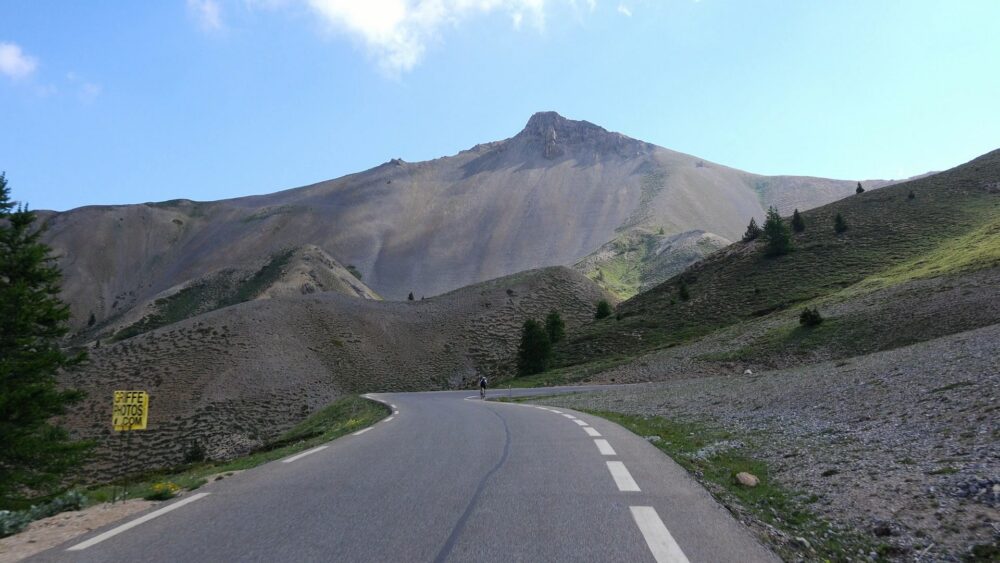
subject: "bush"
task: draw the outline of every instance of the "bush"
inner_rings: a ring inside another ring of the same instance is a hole
[[[679,298],[683,301],[689,300],[690,296],[688,285],[684,279],[681,279],[678,286],[678,294]]]
[[[143,497],[145,500],[156,501],[164,501],[173,498],[180,490],[179,486],[171,482],[160,482],[154,484],[151,489],[151,492]]]
[[[846,221],[839,211],[835,217],[834,224],[834,229],[837,234],[840,234],[845,232],[849,229]]]
[[[810,309],[807,306],[802,312],[799,319],[800,325],[808,327],[817,326],[823,322],[823,318],[817,308]]]
[[[17,511],[0,510],[0,537],[5,537],[22,531],[31,522],[63,512],[82,509],[87,501],[86,496],[77,491],[70,491],[45,503],[33,506],[27,510]]]
[[[795,233],[800,233],[804,232],[806,226],[804,220],[798,210],[799,209],[795,209],[791,221],[791,227]]]
[[[551,353],[551,343],[547,334],[541,323],[533,319],[527,319],[522,328],[522,334],[518,352],[518,371],[520,375],[530,375],[543,372],[547,368]]]
[[[908,195],[908,199],[911,200],[915,199],[915,193],[911,189]]]
[[[204,447],[196,440],[191,442],[190,446],[185,452],[183,460],[183,464],[190,464],[205,461],[206,457],[206,453]]]
[[[742,241],[745,242],[749,242],[758,238],[762,232],[760,227],[756,223],[755,219],[751,218],[750,222],[743,236]]]
[[[551,343],[554,344],[562,340],[565,335],[565,324],[558,311],[552,308],[547,316],[545,322],[545,329]]]
[[[860,182],[857,183],[856,194],[859,194],[864,193],[865,190],[863,188]]]
[[[595,315],[595,319],[602,319],[611,315],[612,309],[609,302],[605,299],[601,299],[597,304]]]
[[[793,248],[790,229],[784,221],[776,209],[772,206],[768,211],[766,220],[763,229],[763,234],[767,241],[766,255],[770,256],[779,256],[789,253]]]

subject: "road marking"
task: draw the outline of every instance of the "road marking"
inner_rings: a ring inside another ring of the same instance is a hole
[[[575,416],[568,414],[562,414],[562,416],[566,417],[566,418],[575,420],[576,418]]]
[[[599,450],[602,455],[609,456],[615,456],[617,455],[615,451],[611,446],[607,440],[603,439],[596,439],[594,441]]]
[[[657,563],[689,563],[689,561],[656,512],[655,508],[647,506],[630,506],[632,515]]]
[[[623,462],[619,461],[607,461],[607,466],[620,491],[627,492],[641,492],[640,489]]]
[[[539,406],[537,406],[533,407],[541,410],[545,410],[548,411],[549,409],[545,407]]]
[[[397,408],[395,404],[390,404],[390,406],[393,410],[397,410]]]
[[[372,427],[367,427],[363,429],[353,433],[352,435],[354,436],[358,436],[372,429]]]
[[[396,410],[394,412],[393,410],[393,415],[398,415],[400,411]]]
[[[560,411],[553,409],[548,409],[550,412],[558,414],[563,414],[562,411]]]
[[[316,453],[325,449],[329,446],[323,446],[319,446],[296,455],[283,460],[282,459],[282,463],[290,463],[295,461],[306,456]]]
[[[104,541],[112,537],[183,506],[209,495],[211,493],[198,493],[157,510],[130,522],[112,529],[86,541],[75,545],[67,549],[67,551],[77,551],[82,550]]]
[[[580,426],[588,426],[588,423],[582,420],[578,419],[575,419],[572,421]]]
[[[393,420],[394,418],[394,416],[391,416],[383,420],[383,422],[389,422]]]
[[[597,430],[591,427],[583,427],[583,429],[589,436],[594,437],[600,437],[601,435]]]

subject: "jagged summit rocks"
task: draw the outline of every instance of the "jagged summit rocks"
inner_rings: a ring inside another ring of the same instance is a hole
[[[637,156],[650,153],[656,146],[627,137],[619,133],[610,132],[603,128],[587,121],[568,119],[553,111],[537,112],[531,116],[523,130],[509,141],[513,143],[522,143],[538,151],[545,159],[554,160],[567,156],[578,157],[594,154],[612,153],[621,156]]]

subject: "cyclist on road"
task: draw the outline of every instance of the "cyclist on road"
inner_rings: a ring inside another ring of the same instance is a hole
[[[479,380],[479,384],[481,400],[486,398],[486,391],[488,383],[486,376],[482,375]]]

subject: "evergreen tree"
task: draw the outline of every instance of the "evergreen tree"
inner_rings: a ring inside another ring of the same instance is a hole
[[[791,226],[794,232],[799,233],[804,232],[806,226],[804,220],[801,215],[797,209],[795,209],[791,221]]]
[[[807,327],[817,326],[823,322],[823,318],[817,308],[810,309],[807,307],[803,309],[800,315],[800,324]]]
[[[38,493],[58,484],[62,475],[80,461],[89,444],[71,442],[65,430],[48,422],[52,417],[65,412],[65,407],[79,400],[82,393],[57,388],[56,375],[59,370],[73,367],[84,360],[83,354],[68,356],[58,345],[60,338],[68,332],[69,308],[58,298],[60,274],[48,247],[40,242],[41,232],[34,227],[35,214],[22,205],[15,208],[5,176],[0,173],[0,499],[8,499],[26,493]]]
[[[522,328],[522,334],[518,352],[518,371],[520,375],[529,375],[543,372],[547,368],[551,353],[551,343],[547,334],[541,323],[533,319],[527,319]]]
[[[88,321],[87,325],[88,327],[92,327],[96,322],[96,318],[94,313],[92,312],[91,311]]]
[[[864,193],[865,190],[863,188],[860,182],[857,183],[856,194],[859,194]]]
[[[839,211],[835,217],[834,224],[834,229],[836,233],[840,234],[846,232],[848,229],[848,225],[846,221]]]
[[[414,295],[411,291],[408,296],[408,300],[410,301],[414,301],[415,300]]]
[[[595,319],[602,319],[607,317],[611,314],[612,310],[610,304],[606,299],[601,299],[597,304],[595,315]]]
[[[757,224],[754,217],[752,217],[746,231],[742,238],[743,242],[748,242],[757,239],[761,234],[761,228]]]
[[[915,194],[911,189],[908,195],[908,199],[911,200],[915,199]]]
[[[678,288],[678,294],[679,298],[683,301],[689,300],[690,296],[689,289],[686,282],[683,278],[679,281]]]
[[[552,308],[545,319],[545,329],[551,343],[554,344],[564,339],[565,334],[565,324],[558,311]]]
[[[770,256],[778,256],[786,254],[792,250],[791,230],[782,218],[776,209],[772,206],[768,211],[766,220],[763,229],[763,235],[767,241],[766,255]]]

